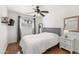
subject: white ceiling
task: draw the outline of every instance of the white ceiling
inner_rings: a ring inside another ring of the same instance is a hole
[[[8,10],[10,10],[18,12],[25,14],[27,14],[33,12],[34,12],[33,8],[37,7],[33,5],[9,5],[7,6]],[[41,10],[41,5],[39,5],[40,7]]]
[[[52,14],[58,13],[61,14],[66,13],[64,14],[68,13],[72,13],[71,12],[72,9],[74,13],[74,11],[79,12],[79,6],[75,5],[40,5],[40,8],[43,10],[47,10]],[[10,10],[15,11],[21,13],[26,14],[30,12],[31,12],[35,11],[32,9],[36,6],[28,5],[9,5],[7,6],[8,10]]]
[[[29,12],[32,12],[32,6],[30,5],[11,5],[7,6],[8,10],[10,10],[18,12],[25,14]]]

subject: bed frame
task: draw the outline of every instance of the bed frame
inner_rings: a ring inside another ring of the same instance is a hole
[[[60,37],[61,35],[61,28],[43,28],[43,32],[48,32],[58,34]],[[23,51],[21,50],[20,49],[20,53],[23,54]],[[46,50],[45,52],[42,54],[45,54]],[[57,44],[58,46],[60,45],[58,44]],[[50,47],[49,49],[51,49]],[[48,49],[47,48],[47,50],[48,50]]]

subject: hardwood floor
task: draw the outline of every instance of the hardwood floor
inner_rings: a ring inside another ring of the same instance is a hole
[[[11,43],[13,44],[9,44],[6,50],[5,54],[17,54],[21,49],[18,43]],[[63,49],[60,50],[58,47],[59,46],[54,46],[56,47],[53,47],[45,52],[44,54],[69,54],[69,51],[67,51]],[[75,54],[74,52],[73,54]]]
[[[22,49],[20,48],[18,43],[11,43],[13,44],[9,44],[5,52],[5,54],[17,54],[17,52],[18,52]]]
[[[69,54],[69,51],[63,49],[59,49],[59,48],[60,47],[57,46],[53,47],[45,52],[45,54]]]

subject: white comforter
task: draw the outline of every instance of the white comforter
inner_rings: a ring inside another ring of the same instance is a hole
[[[59,40],[58,41],[59,36],[58,35],[53,33],[49,33],[45,32],[45,33],[38,34],[25,36],[21,39],[20,44],[20,45],[22,49],[23,53],[28,54],[40,54],[44,52],[48,49],[58,44]]]

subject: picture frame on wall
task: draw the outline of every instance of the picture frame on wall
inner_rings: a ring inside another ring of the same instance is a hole
[[[75,16],[71,17],[68,17],[64,19],[64,30],[68,30],[72,32],[79,32],[79,16]]]
[[[1,23],[8,23],[8,17],[1,17]]]

